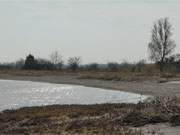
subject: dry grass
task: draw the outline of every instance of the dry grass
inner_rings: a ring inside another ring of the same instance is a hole
[[[0,70],[0,76],[41,76],[56,75],[67,75],[65,74],[70,75],[72,75],[77,74],[72,72],[59,71],[53,70],[55,71],[40,70]]]
[[[92,72],[88,73],[90,72],[87,72],[79,74],[79,77],[77,78],[82,79],[96,79],[103,80],[112,81],[110,80],[117,81],[140,81],[149,80],[153,81],[151,80],[156,80],[160,78],[159,76],[152,75],[148,76],[150,75],[143,73],[139,73],[123,72]]]
[[[70,106],[66,105],[62,106],[56,105],[52,106],[40,107],[24,108],[17,110],[7,110],[0,114],[0,134],[32,134],[36,133],[41,134],[100,134],[136,135],[144,135],[144,131],[140,127],[147,124],[151,124],[167,122],[171,123],[174,127],[180,125],[180,100],[176,98],[169,98],[159,97],[152,102],[148,103],[140,103],[136,105],[132,104],[115,104],[93,105],[88,106],[82,105],[74,105]],[[158,129],[152,129],[148,131],[149,135],[156,134],[158,135]]]
[[[54,70],[55,71],[36,70],[0,70],[0,77],[13,76],[71,76],[75,77],[79,79],[95,79],[111,81],[134,81],[138,82],[139,81],[153,81],[155,80],[159,82],[164,82],[170,80],[180,80],[180,78],[178,74],[172,73],[161,73],[157,70],[154,68],[151,69],[149,65],[148,67],[141,72],[136,72],[138,71],[133,72],[129,69],[125,69],[117,71],[100,70],[92,71],[88,71],[80,70],[76,72],[72,72],[67,70],[62,71],[58,71]]]

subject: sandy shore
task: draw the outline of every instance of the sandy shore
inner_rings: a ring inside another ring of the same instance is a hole
[[[162,83],[158,83],[155,79],[155,81],[134,82],[116,81],[110,81],[91,79],[77,79],[77,77],[75,76],[64,75],[58,76],[53,75],[52,77],[51,75],[45,76],[13,76],[9,75],[3,76],[5,75],[0,75],[0,79],[20,80],[36,81],[41,82],[46,82],[64,84],[69,84],[82,85],[91,87],[95,87],[107,89],[121,90],[122,91],[131,92],[145,95],[162,96],[180,96],[180,83],[178,84]]]

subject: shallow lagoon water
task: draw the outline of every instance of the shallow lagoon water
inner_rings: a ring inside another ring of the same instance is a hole
[[[137,94],[112,90],[108,90],[97,88],[88,87],[75,85],[57,84],[47,83],[36,82],[26,81],[4,80],[0,80],[0,111],[7,109],[16,109],[22,107],[37,106],[46,105],[61,104],[59,105],[70,104],[75,104],[88,105],[92,104],[113,103],[137,103],[141,100],[145,100],[148,96],[144,96]]]

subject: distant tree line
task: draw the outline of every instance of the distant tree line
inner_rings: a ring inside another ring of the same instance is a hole
[[[59,52],[55,51],[50,55],[50,59],[37,58],[36,59],[34,55],[30,54],[24,59],[21,59],[13,63],[0,63],[0,70],[16,69],[19,70],[64,70],[70,70],[75,71],[79,69],[80,69],[81,58],[79,57],[70,57],[67,62],[69,63],[65,64],[62,58],[62,57]]]
[[[60,54],[61,53],[55,52],[54,52],[50,55],[50,59],[37,58],[33,55],[31,54],[27,55],[25,59],[21,59],[13,63],[0,63],[0,70],[8,70],[12,69],[19,70],[53,70],[64,71],[62,70],[69,71],[92,71],[118,71],[124,69],[129,69],[135,72],[136,71],[140,72],[142,71],[144,66],[145,66],[145,60],[142,60],[136,63],[131,63],[125,62],[121,63],[113,62],[109,62],[106,64],[93,63],[87,64],[82,64],[81,61],[81,57],[70,57],[67,61],[65,65],[65,63]]]
[[[41,70],[60,71],[70,71],[74,72],[79,71],[100,71],[115,72],[122,71],[127,72],[125,71],[132,72],[140,72],[138,73],[144,72],[144,70],[148,68],[149,65],[153,65],[152,64],[148,64],[145,60],[141,60],[137,62],[131,63],[125,61],[120,63],[116,62],[109,62],[105,64],[94,63],[86,64],[82,64],[81,62],[81,58],[79,57],[71,57],[67,60],[66,64],[62,59],[62,57],[57,61],[59,62],[53,62],[51,59],[35,58],[35,56],[31,54],[29,54],[25,59],[21,59],[13,63],[0,63],[0,70]],[[176,72],[180,72],[180,54],[176,54],[169,57],[167,58],[169,59],[165,59],[166,66],[164,68],[166,71],[170,69],[172,69]],[[157,70],[159,65],[157,63]]]
[[[151,64],[147,64],[145,60],[140,60],[139,62],[133,63],[124,62],[120,63],[116,62],[110,62],[106,64],[90,63],[91,64],[82,65],[80,57],[71,57],[67,60],[66,65],[61,54],[57,51],[55,51],[50,55],[49,59],[35,58],[35,56],[31,54],[28,55],[25,59],[21,59],[16,62],[12,63],[0,63],[0,70],[16,69],[21,70],[58,70],[79,71],[77,70],[86,71],[114,71],[125,71],[127,70],[131,72],[143,72],[146,67]],[[153,61],[155,66],[162,72],[164,72],[172,70],[175,72],[180,72],[180,54],[173,54],[174,51],[176,46],[175,42],[172,38],[173,33],[172,31],[173,29],[171,24],[170,23],[168,18],[162,18],[155,22],[152,28],[151,35],[151,39],[148,45],[148,49],[149,55],[150,60]]]

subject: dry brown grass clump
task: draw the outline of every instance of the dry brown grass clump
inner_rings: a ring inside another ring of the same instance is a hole
[[[100,134],[129,135],[144,135],[145,131],[141,127],[145,125],[152,124],[167,122],[171,123],[173,127],[174,126],[178,126],[180,123],[180,100],[177,98],[159,97],[152,101],[153,102],[134,104],[111,104],[93,105],[87,106],[89,105],[59,105],[40,107],[36,107],[24,108],[17,110],[6,110],[0,114],[0,134],[55,134]],[[149,135],[156,134],[158,135],[158,129],[151,129],[147,131]]]

